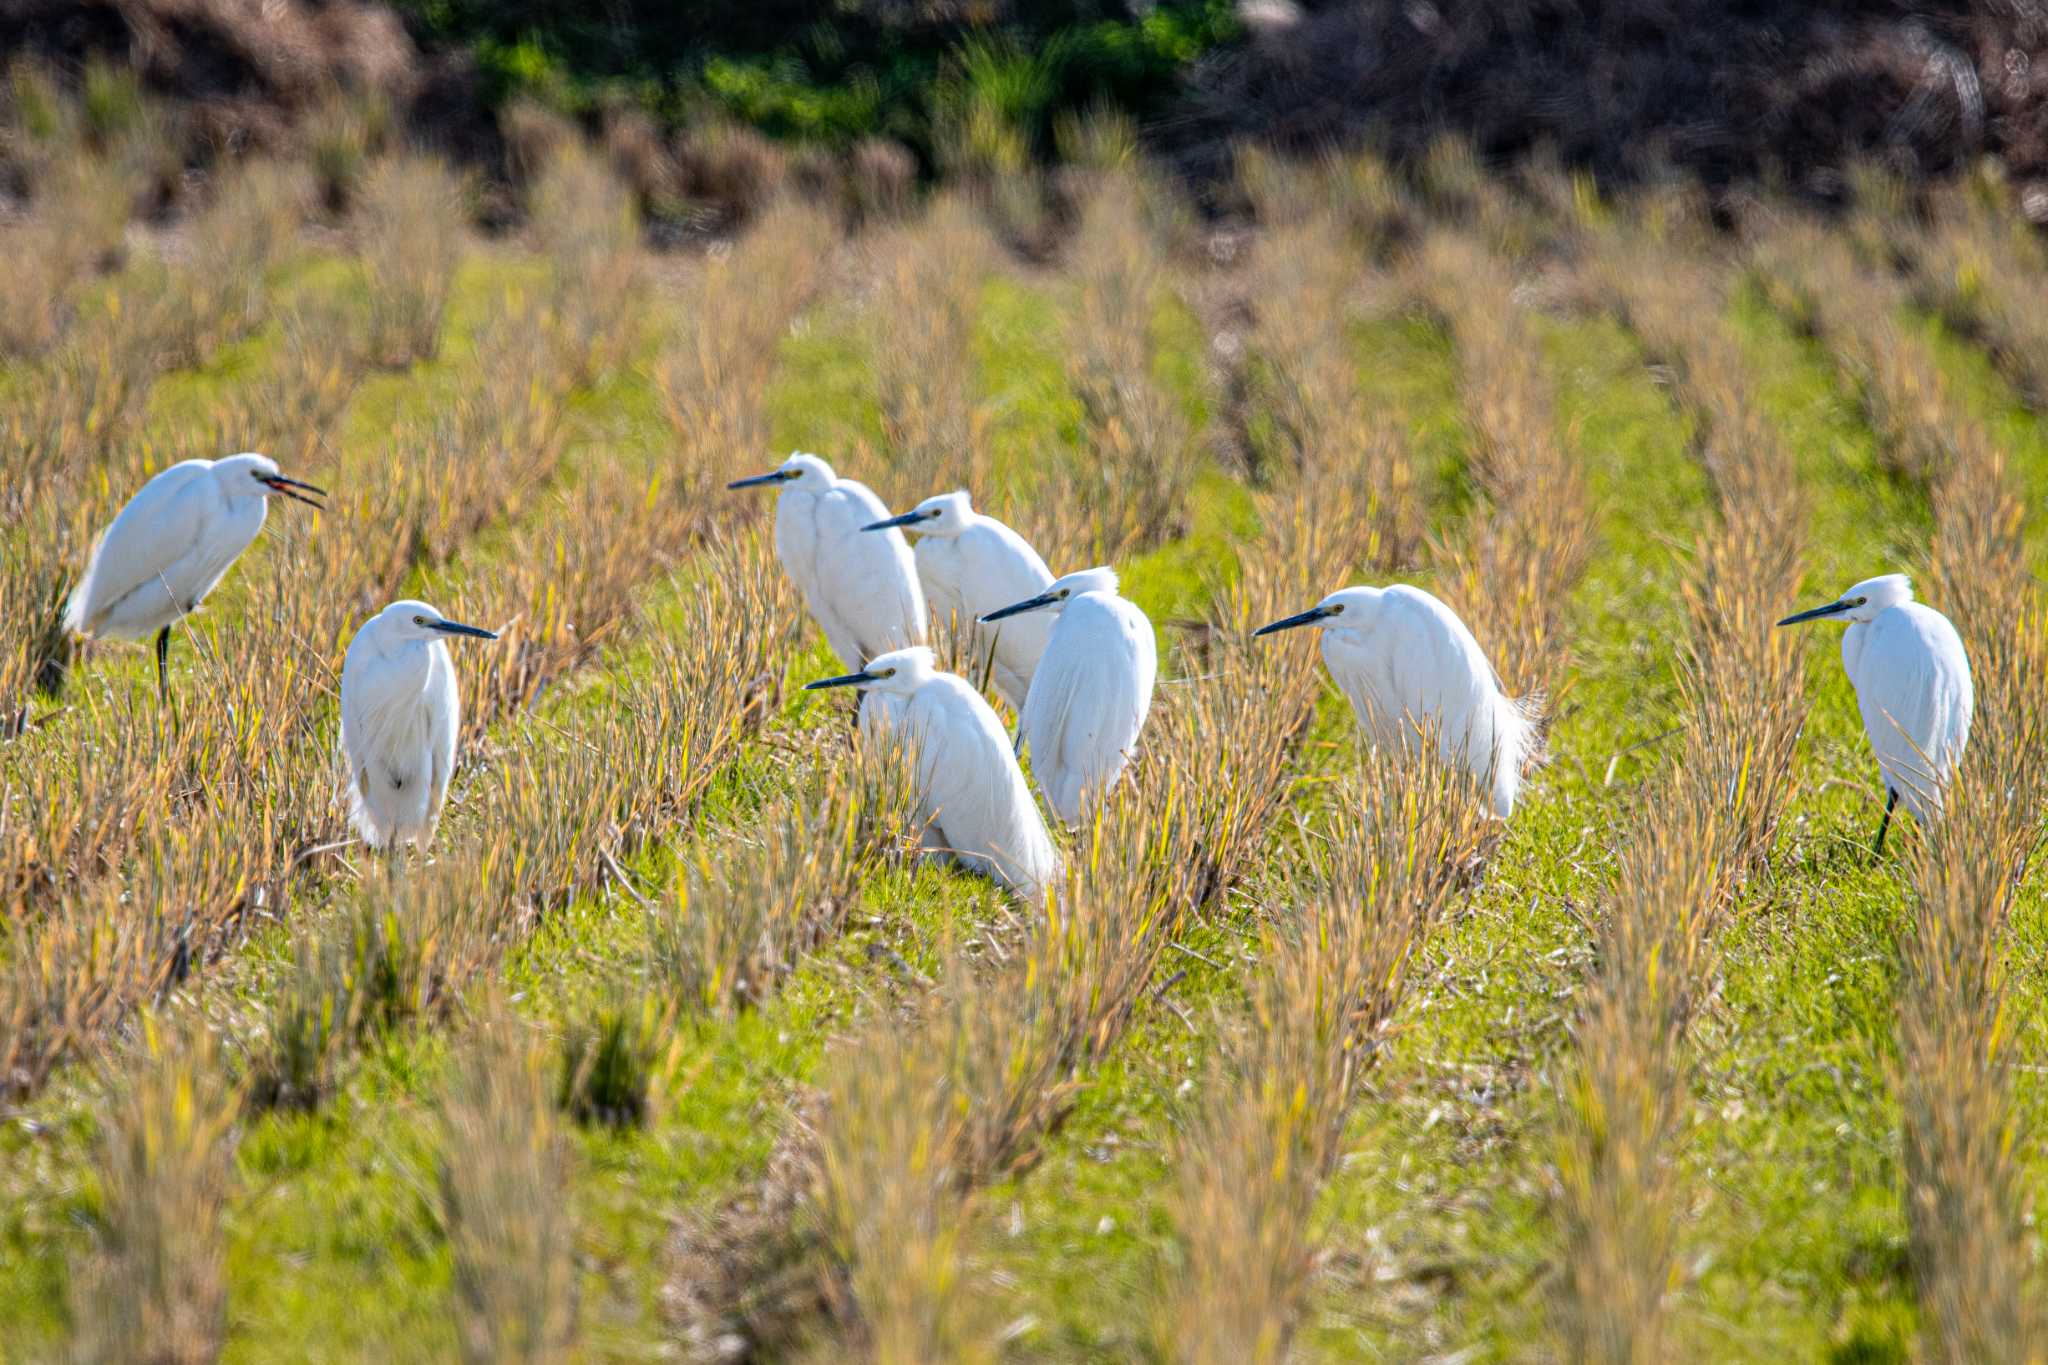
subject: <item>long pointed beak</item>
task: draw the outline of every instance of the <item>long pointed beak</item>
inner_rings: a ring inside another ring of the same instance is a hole
[[[1845,601],[1838,601],[1791,615],[1775,623],[1780,627],[1842,613],[1850,609],[1851,604]]]
[[[930,514],[915,510],[865,525],[860,528],[864,533],[899,527],[907,527],[926,519]]]
[[[324,512],[324,504],[293,490],[300,490],[322,497],[327,496],[326,490],[304,482],[277,475],[262,480],[266,485],[279,495],[299,501]]]
[[[878,680],[872,673],[864,670],[854,673],[827,678],[810,682],[804,685],[804,690],[820,690],[848,686],[854,686]]]
[[[441,620],[431,624],[429,628],[444,633],[465,636],[487,640],[495,640],[499,638],[494,632],[478,627],[447,620]]]
[[[734,490],[767,485],[782,482],[793,476],[782,469],[763,474],[744,478],[729,482],[726,486],[729,490]]]
[[[990,623],[1052,605],[1061,599],[1053,593],[1046,593],[981,615],[977,618],[980,623]]]
[[[1254,637],[1264,636],[1286,630],[1311,625],[1324,619],[1332,614],[1327,608],[1317,607],[1303,612],[1273,621],[1259,628],[1253,632]]]

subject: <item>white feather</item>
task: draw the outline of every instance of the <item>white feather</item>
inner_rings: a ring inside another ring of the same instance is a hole
[[[990,876],[1029,899],[1040,899],[1059,874],[1059,858],[998,718],[985,700],[963,678],[936,670],[929,648],[917,647],[881,655],[866,666],[877,675],[862,703],[860,725],[870,736],[899,725],[912,754],[920,813],[932,823],[926,842],[967,867]]]
[[[1446,604],[1421,588],[1396,584],[1387,588],[1357,587],[1341,590],[1319,603],[1322,654],[1329,673],[1349,701],[1360,724],[1378,746],[1399,751],[1411,747],[1422,734],[1434,732],[1440,758],[1469,772],[1490,794],[1491,809],[1499,819],[1511,815],[1524,771],[1536,748],[1536,735],[1529,703],[1508,697],[1473,634]]]
[[[196,608],[261,530],[267,514],[268,492],[257,476],[277,474],[277,466],[261,455],[244,454],[217,461],[187,459],[156,474],[131,498],[98,540],[85,574],[68,601],[64,625],[74,632],[115,639],[145,639]]]
[[[358,629],[346,652],[341,687],[341,751],[345,759],[352,821],[367,844],[379,848],[429,844],[445,801],[461,725],[459,692],[448,645],[432,624],[443,621],[437,610],[420,601],[396,601]]]
[[[978,616],[1044,592],[1054,577],[1034,548],[1006,524],[974,511],[966,491],[927,498],[907,515],[919,517],[908,529],[921,535],[914,552],[918,575],[935,619],[966,630],[973,670],[979,671],[987,659],[992,682],[1012,707],[1021,711],[1036,668],[1050,638],[1054,619],[1045,613],[1028,613],[987,626],[977,623]]]
[[[799,453],[783,463],[774,534],[778,557],[804,597],[808,609],[849,671],[879,654],[926,642],[925,605],[910,547],[899,531],[864,534],[860,528],[889,515],[880,500],[863,484],[835,476],[829,465],[817,456]]]
[[[1089,805],[1113,788],[1132,758],[1149,711],[1157,670],[1156,645],[1151,625],[1143,612],[1117,592],[1115,574],[1101,567],[1057,579],[1045,592],[1063,595],[1043,609],[1057,612],[1048,643],[1035,671],[1020,718],[1020,736],[1031,761],[1033,774],[1055,815],[1067,825],[1079,824]]]

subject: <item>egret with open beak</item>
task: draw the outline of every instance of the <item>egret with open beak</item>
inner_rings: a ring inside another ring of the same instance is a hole
[[[270,499],[283,496],[321,510],[324,489],[283,476],[273,460],[259,453],[243,453],[217,460],[189,459],[162,470],[133,495],[98,540],[84,575],[67,602],[65,629],[91,637],[140,640],[154,634],[159,694],[168,697],[168,650],[172,626],[199,606],[263,528]]]

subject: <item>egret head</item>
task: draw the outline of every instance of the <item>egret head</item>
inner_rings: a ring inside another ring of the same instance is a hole
[[[432,605],[414,599],[395,601],[381,611],[370,624],[386,649],[409,642],[439,640],[451,636],[466,636],[488,640],[497,639],[495,632],[445,619]]]
[[[1336,628],[1362,619],[1380,600],[1383,589],[1362,586],[1342,589],[1331,594],[1309,610],[1268,623],[1254,632],[1256,637],[1305,626]]]
[[[1055,580],[1042,594],[981,615],[978,619],[984,624],[1032,611],[1047,609],[1062,610],[1069,601],[1091,593],[1116,594],[1118,587],[1118,578],[1114,570],[1106,566],[1099,566],[1065,575]]]
[[[877,531],[896,527],[942,537],[955,537],[967,529],[973,517],[970,495],[964,489],[927,498],[905,513],[864,526],[863,531]]]
[[[1903,574],[1888,574],[1865,580],[1851,587],[1836,601],[1788,616],[1776,623],[1780,626],[1827,617],[1837,617],[1851,622],[1868,623],[1888,608],[1913,601],[1913,594],[1909,579]]]
[[[934,652],[929,647],[913,646],[876,656],[860,671],[810,682],[805,685],[805,691],[849,686],[906,697],[937,673]]]
[[[795,452],[774,470],[768,473],[735,480],[727,484],[728,489],[739,489],[758,486],[800,487],[815,492],[823,492],[835,481],[835,473],[828,463],[816,455],[802,452]]]
[[[288,497],[321,510],[322,504],[305,494],[324,496],[326,492],[318,487],[282,476],[275,462],[264,454],[249,452],[226,457],[214,462],[213,473],[228,497]]]

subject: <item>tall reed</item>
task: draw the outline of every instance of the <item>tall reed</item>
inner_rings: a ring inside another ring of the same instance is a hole
[[[1317,1193],[1341,1156],[1344,1124],[1387,1038],[1419,947],[1457,898],[1486,839],[1480,794],[1468,778],[1435,762],[1376,750],[1338,784],[1331,820],[1296,851],[1261,941],[1261,969],[1251,985],[1252,1015],[1226,1044],[1195,1117],[1180,1141],[1172,1209],[1182,1256],[1161,1307],[1159,1333],[1165,1354],[1191,1363],[1284,1360],[1313,1264],[1313,1210]]]
[[[1805,513],[1795,464],[1752,399],[1738,345],[1719,323],[1727,274],[1685,259],[1653,224],[1636,224],[1602,244],[1597,288],[1679,378],[1678,397],[1694,418],[1697,453],[1714,479],[1720,517],[1699,539],[1684,581],[1689,633],[1680,686],[1685,708],[1676,763],[1651,781],[1621,852],[1616,885],[1597,924],[1595,964],[1575,1029],[1576,1057],[1564,1100],[1559,1155],[1563,1279],[1555,1302],[1556,1326],[1573,1359],[1640,1362],[1668,1358],[1670,1294],[1686,1194],[1672,1150],[1691,1097],[1689,1031],[1700,1002],[1713,990],[1719,931],[1736,891],[1768,852],[1792,782],[1794,749],[1805,715],[1801,642],[1771,624],[1798,588]]]
[[[975,341],[982,289],[1000,264],[999,249],[973,207],[959,196],[939,198],[920,220],[888,229],[874,245],[876,285],[865,316],[869,365],[885,449],[874,453],[888,463],[888,475],[877,487],[887,502],[912,501],[955,487],[989,489],[993,473],[976,395]]]
[[[1489,516],[1468,518],[1455,543],[1437,546],[1436,555],[1449,571],[1438,579],[1438,590],[1487,646],[1489,656],[1512,693],[1558,689],[1570,597],[1591,555],[1592,528],[1582,473],[1560,436],[1541,345],[1509,267],[1475,238],[1441,230],[1428,236],[1407,266],[1411,290],[1448,324],[1458,348],[1464,404],[1472,441],[1468,477],[1490,506]]]
[[[1212,910],[1247,871],[1284,806],[1292,755],[1322,684],[1318,663],[1303,651],[1272,650],[1250,640],[1250,630],[1300,601],[1306,584],[1330,581],[1359,550],[1358,522],[1340,502],[1299,504],[1261,572],[1248,571],[1218,602],[1201,677],[1170,686],[1156,702],[1136,774],[1099,812],[1070,855],[1064,885],[1033,911],[1007,961],[991,969],[956,961],[916,1033],[880,1021],[828,1068],[820,1136],[819,1200],[847,1329],[876,1359],[971,1355],[991,1349],[984,1307],[976,1302],[962,1259],[962,1232],[975,1190],[1025,1158],[1072,1101],[1078,1073],[1107,1055],[1127,1030],[1166,943],[1188,917]]]
[[[179,1039],[154,1019],[145,1019],[134,1068],[121,1068],[101,1118],[94,1163],[98,1180],[97,1245],[73,1280],[73,1349],[79,1361],[146,1360],[176,1365],[203,1365],[219,1358],[228,1328],[228,1291],[221,1212],[231,1187],[237,1108],[218,1049],[204,1029]]]
[[[570,1156],[555,1120],[545,1074],[546,1050],[519,1035],[520,1025],[500,1016],[484,1025],[457,1060],[441,1113],[440,1207],[454,1258],[454,1295],[462,1357],[471,1362],[550,1361],[573,1358],[578,1299],[574,1217],[567,1199]]]
[[[431,159],[402,154],[379,162],[366,177],[359,220],[363,266],[370,299],[370,349],[378,363],[399,369],[436,354],[442,328],[442,319],[462,250],[459,188],[446,169]]]
[[[1069,316],[1065,352],[1069,387],[1079,400],[1081,419],[1066,498],[1086,512],[1090,562],[1111,562],[1185,533],[1187,500],[1204,460],[1198,431],[1164,377],[1159,332],[1178,301],[1149,218],[1146,190],[1133,174],[1100,178],[1084,206],[1069,257],[1079,296]]]

